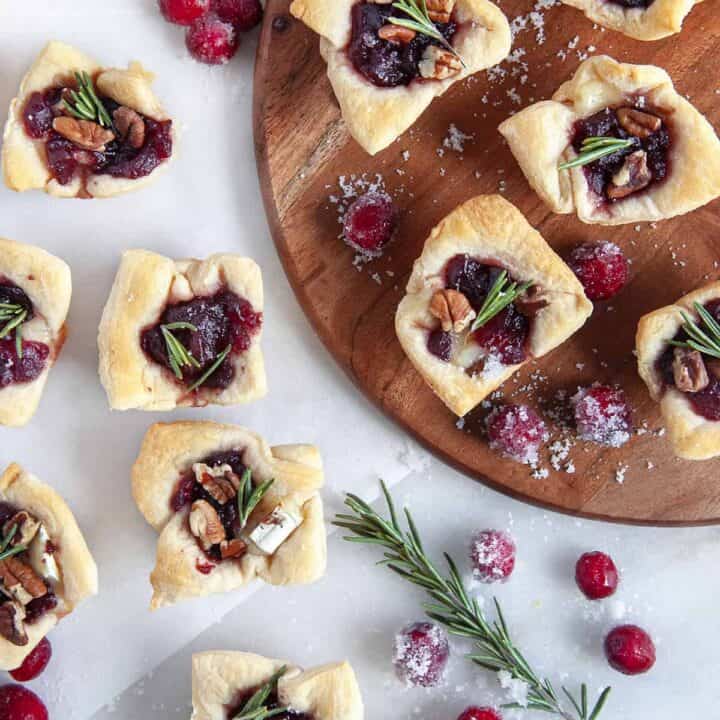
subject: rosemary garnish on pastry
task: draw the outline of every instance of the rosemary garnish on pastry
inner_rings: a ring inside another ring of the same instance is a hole
[[[398,26],[407,28],[433,39],[438,42],[460,60],[465,67],[465,64],[460,56],[450,43],[447,41],[430,17],[427,8],[426,0],[396,0],[392,5],[393,8],[407,14],[410,19],[406,18],[399,18],[392,16],[388,18],[389,22]]]
[[[229,355],[232,349],[232,345],[228,345],[223,352],[220,353],[205,373],[194,383],[188,388],[188,393],[191,393],[203,385],[218,369]]]
[[[683,311],[680,311],[684,321],[682,328],[690,338],[685,341],[670,340],[670,344],[677,347],[687,348],[699,351],[701,354],[720,359],[720,325],[713,317],[704,306],[695,301],[694,306],[702,322],[702,327]]]
[[[0,323],[6,321],[5,325],[0,329],[0,339],[4,338],[15,330],[16,353],[18,358],[22,358],[22,341],[21,326],[25,321],[28,315],[26,308],[18,304],[10,303],[0,303]]]
[[[252,472],[248,467],[244,472],[237,492],[238,512],[238,517],[241,529],[246,527],[249,517],[275,481],[272,479],[253,489],[252,476]]]
[[[518,282],[509,282],[507,270],[503,270],[497,278],[487,295],[471,327],[471,332],[476,330],[483,326],[513,302],[534,284],[533,281],[526,282],[518,286]]]
[[[197,327],[188,322],[177,322],[161,325],[161,331],[166,344],[166,348],[169,362],[174,373],[178,379],[182,380],[183,376],[182,369],[188,367],[194,367],[198,370],[201,366],[193,356],[177,338],[173,333],[174,330],[189,330],[192,332],[197,332]]]
[[[563,163],[558,166],[560,170],[565,170],[586,165],[607,156],[628,148],[635,144],[635,138],[624,139],[609,137],[587,137],[582,141],[580,153],[573,160]]]
[[[570,701],[571,707],[565,706],[549,679],[538,676],[512,640],[498,601],[494,602],[497,618],[494,622],[488,621],[477,599],[471,598],[464,585],[456,565],[450,556],[445,554],[449,575],[444,577],[426,554],[418,531],[409,510],[404,511],[408,526],[407,531],[401,527],[391,496],[382,480],[381,485],[389,511],[389,518],[382,517],[358,496],[348,493],[345,503],[353,513],[337,515],[334,524],[352,533],[346,540],[357,543],[379,546],[385,549],[384,558],[381,563],[404,579],[426,591],[433,600],[423,606],[428,616],[448,629],[452,634],[472,640],[477,652],[467,657],[481,667],[494,672],[504,671],[527,684],[527,709],[546,712],[566,720],[597,720],[610,694],[610,686],[604,689],[594,706],[588,707],[587,686],[581,684],[580,697],[576,698],[563,686],[562,691]],[[519,708],[514,702],[506,707]]]
[[[92,79],[88,73],[83,71],[75,73],[75,78],[78,86],[78,90],[68,90],[69,99],[64,98],[64,109],[75,118],[95,122],[103,127],[112,128],[112,120],[106,108],[95,92]]]
[[[24,545],[19,544],[11,547],[11,544],[13,539],[17,533],[18,529],[18,524],[13,524],[13,525],[4,537],[0,543],[0,562],[21,553],[25,551],[28,548]]]
[[[261,687],[255,692],[245,704],[238,714],[233,717],[232,720],[266,720],[273,717],[287,712],[289,708],[285,707],[281,707],[273,709],[268,709],[266,705],[268,699],[272,692],[276,692],[279,679],[287,672],[287,667],[283,666]]]

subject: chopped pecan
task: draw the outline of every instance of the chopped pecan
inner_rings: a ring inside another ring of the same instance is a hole
[[[645,139],[662,127],[662,120],[657,116],[631,108],[620,108],[617,112],[618,121],[623,128],[625,130],[633,136]]]
[[[443,289],[435,292],[430,302],[429,310],[432,315],[440,320],[443,331],[448,332],[453,331],[457,333],[462,332],[472,321],[477,316],[466,297],[461,292],[450,289]]]
[[[247,544],[240,539],[232,539],[228,541],[225,540],[220,543],[220,553],[222,559],[238,558],[246,554],[247,550]]]
[[[639,150],[627,156],[621,169],[613,176],[612,181],[608,188],[607,192],[609,199],[622,199],[648,186],[652,180],[652,174],[648,166],[646,152]]]
[[[134,110],[125,106],[121,106],[113,112],[113,117],[114,123],[122,139],[127,139],[132,147],[139,150],[144,145],[145,137],[145,124],[143,118]]]
[[[14,645],[19,646],[24,646],[28,644],[28,637],[25,628],[24,620],[26,616],[23,606],[15,602],[10,601],[0,605],[0,635]]]
[[[442,23],[448,23],[450,19],[456,0],[427,0],[426,4],[428,15],[433,22]]]
[[[106,149],[106,144],[115,139],[114,133],[95,122],[62,116],[64,117],[56,117],[53,121],[53,129],[61,135],[83,149],[101,152]]]
[[[378,31],[378,36],[382,39],[397,44],[409,44],[416,36],[416,32],[409,28],[389,24],[381,27]]]
[[[229,465],[223,465],[212,468],[205,464],[201,463],[196,463],[193,467],[197,482],[201,484],[208,493],[220,504],[225,504],[236,497],[238,489],[240,485],[240,479],[232,470]]]
[[[706,367],[700,351],[687,348],[675,347],[672,369],[676,387],[682,392],[689,393],[703,391],[709,384],[709,379]]]
[[[42,578],[28,565],[14,556],[0,561],[0,581],[8,595],[23,605],[27,605],[32,600],[45,596],[48,590]]]
[[[27,546],[34,538],[40,527],[40,522],[26,511],[19,511],[5,523],[2,530],[5,537],[12,531],[13,527],[17,527],[10,544],[11,546],[22,545]]]
[[[540,285],[533,285],[524,293],[515,300],[515,306],[520,313],[529,318],[534,318],[543,309],[549,305],[549,300],[547,294]]]
[[[447,79],[459,73],[462,69],[462,62],[456,55],[449,51],[431,44],[424,53],[419,65],[419,70],[422,77],[426,79],[431,79],[442,80]]]
[[[220,518],[216,510],[206,500],[197,500],[192,505],[189,517],[189,524],[191,532],[199,541],[204,550],[208,550],[214,546],[219,544],[226,539],[226,535],[224,527]]]

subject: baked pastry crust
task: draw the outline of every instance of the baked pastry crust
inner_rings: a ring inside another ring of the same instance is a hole
[[[704,116],[676,91],[668,74],[659,67],[618,63],[608,56],[596,56],[582,63],[573,77],[561,86],[550,101],[543,101],[530,106],[503,122],[499,128],[531,186],[555,213],[577,213],[578,219],[591,224],[616,225],[666,219],[689,212],[720,196],[720,141]],[[648,107],[662,116],[671,131],[672,141],[668,154],[670,173],[664,180],[615,203],[599,203],[590,190],[582,167],[559,171],[560,164],[577,156],[571,144],[574,123],[606,108],[636,102],[638,97],[643,97]]]
[[[136,504],[148,523],[159,533],[156,566],[150,577],[154,592],[151,607],[155,609],[189,598],[227,592],[241,587],[257,577],[273,585],[312,583],[324,575],[327,551],[322,502],[319,493],[324,481],[321,457],[316,447],[305,445],[289,445],[270,448],[261,437],[242,427],[208,422],[179,422],[153,425],[146,435],[139,455],[132,469],[132,489]],[[302,517],[304,521],[271,557],[263,555],[251,545],[242,559],[221,562],[207,576],[197,571],[197,563],[207,563],[207,558],[188,529],[187,512],[173,513],[170,504],[181,473],[212,453],[245,448],[244,464],[251,469],[256,484],[274,478],[274,483],[252,516],[248,526],[251,530],[279,504]]]
[[[518,281],[531,280],[541,286],[549,303],[534,317],[528,343],[529,356],[543,356],[565,341],[583,325],[594,309],[574,274],[516,208],[501,196],[477,196],[459,206],[434,228],[424,246],[422,254],[415,262],[405,295],[398,308],[396,316],[396,332],[403,348],[412,363],[446,405],[458,416],[464,416],[517,371],[522,364],[503,366],[489,373],[482,373],[471,376],[465,371],[468,365],[442,361],[427,350],[427,331],[438,324],[429,311],[430,300],[436,291],[445,287],[442,275],[446,263],[456,254],[464,254],[498,262]]]
[[[511,45],[510,28],[505,15],[493,4],[486,0],[458,0],[455,11],[459,22],[467,24],[457,32],[453,44],[467,66],[461,72],[445,80],[415,81],[408,86],[385,88],[375,86],[361,75],[353,66],[346,51],[351,35],[351,8],[358,0],[293,0],[289,11],[321,36],[320,53],[327,63],[328,75],[350,133],[369,154],[373,155],[384,149],[414,124],[435,98],[443,94],[456,82],[499,63],[508,55]]]
[[[61,583],[54,588],[61,603],[56,610],[43,615],[36,623],[25,625],[29,643],[24,646],[17,646],[0,636],[0,670],[11,670],[19,667],[24,660],[61,619],[72,612],[85,598],[98,594],[98,579],[97,568],[74,516],[65,502],[54,490],[13,462],[0,477],[0,499],[27,511],[40,520],[57,547],[55,558],[61,570]]]
[[[52,366],[63,344],[65,333],[65,323],[69,308],[72,293],[71,270],[65,262],[40,248],[0,237],[0,278],[5,278],[21,288],[33,303],[35,314],[33,319],[23,324],[23,339],[42,342],[51,349],[45,370],[34,381],[10,385],[0,390],[0,425],[13,426],[22,426],[28,423],[36,411]]]
[[[685,18],[701,0],[655,0],[649,8],[627,8],[607,0],[562,0],[563,3],[582,10],[588,19],[607,28],[618,31],[632,38],[645,41],[657,40],[680,32]]]
[[[77,197],[84,192],[95,198],[108,198],[138,189],[153,181],[172,158],[165,161],[147,176],[135,179],[118,178],[101,174],[90,176],[84,188],[81,179],[77,178],[63,186],[52,177],[45,158],[44,141],[31,139],[25,131],[22,115],[26,101],[33,92],[41,92],[59,82],[71,80],[74,73],[84,71],[95,77],[98,89],[106,96],[155,120],[162,121],[169,119],[152,90],[153,74],[148,72],[137,62],[130,63],[127,70],[104,69],[93,59],[69,45],[52,40],[43,50],[22,81],[17,97],[12,100],[4,134],[2,161],[5,184],[11,189],[19,192],[41,189],[51,195],[62,198]]]
[[[192,676],[193,720],[226,720],[228,706],[232,706],[242,692],[254,689],[264,684],[284,666],[288,667],[285,675],[278,681],[278,696],[281,702],[300,712],[310,714],[316,720],[362,720],[364,712],[361,694],[354,672],[348,662],[333,663],[305,671],[288,663],[248,653],[225,651],[211,651],[193,655],[192,663]]]
[[[677,456],[688,460],[705,460],[720,455],[720,422],[710,421],[695,412],[685,394],[671,386],[665,386],[656,366],[658,359],[681,328],[683,321],[681,310],[691,317],[697,317],[694,307],[695,302],[702,304],[720,298],[720,281],[714,281],[682,297],[672,305],[661,308],[642,317],[639,322],[636,338],[636,350],[639,374],[647,386],[651,397],[659,403],[670,441]]]
[[[196,296],[211,295],[224,286],[250,302],[257,313],[263,310],[263,289],[260,269],[253,260],[230,254],[216,254],[204,260],[173,260],[147,250],[129,250],[124,254],[101,320],[98,338],[101,381],[106,390],[111,408],[116,410],[139,409],[148,411],[171,410],[175,407],[212,404],[231,405],[250,402],[266,395],[266,379],[260,343],[262,328],[254,335],[247,352],[232,355],[236,373],[233,383],[223,390],[201,389],[189,397],[184,387],[175,380],[167,369],[149,359],[141,348],[140,336],[143,329],[157,322],[167,304],[189,300]]]

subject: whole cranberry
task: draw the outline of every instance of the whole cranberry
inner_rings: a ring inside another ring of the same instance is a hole
[[[211,8],[218,16],[221,20],[233,24],[238,31],[243,32],[247,32],[259,24],[263,15],[263,11],[260,0],[212,0]]]
[[[578,586],[587,598],[593,600],[606,598],[615,593],[619,580],[619,575],[616,567],[611,557],[604,553],[597,551],[584,553],[576,562],[576,581]]]
[[[213,13],[208,14],[195,21],[188,29],[186,35],[186,46],[193,57],[200,62],[212,65],[219,65],[226,64],[237,52],[239,45],[238,35],[232,24],[223,21]]]
[[[40,676],[50,662],[52,655],[52,646],[47,638],[44,638],[25,659],[20,667],[9,672],[13,679],[19,682],[28,682]]]
[[[359,197],[351,204],[346,213],[344,220],[343,236],[346,242],[356,250],[369,257],[377,257],[381,255],[383,248],[392,240],[397,224],[397,212],[391,198],[387,193],[371,191]]]
[[[616,627],[606,636],[604,644],[605,653],[609,663],[615,670],[627,675],[635,675],[644,673],[650,670],[655,663],[656,653],[654,644],[647,632],[635,625],[628,624]]]
[[[484,583],[504,582],[508,580],[514,569],[516,558],[516,546],[514,540],[507,532],[496,530],[483,530],[474,535],[471,542],[470,554],[474,578]]]
[[[191,25],[194,21],[203,16],[208,12],[210,5],[210,0],[158,0],[159,7],[164,18],[169,22],[183,26]]]
[[[632,415],[630,406],[622,389],[597,384],[587,388],[581,388],[572,399],[578,434],[581,439],[613,447],[620,447],[629,440],[632,427]]]
[[[430,332],[428,336],[427,345],[428,351],[436,357],[445,362],[449,362],[452,353],[453,345],[453,338],[451,333],[443,331],[439,328]]]
[[[395,637],[393,662],[398,676],[409,685],[424,687],[434,687],[442,682],[450,653],[448,640],[444,631],[437,625],[427,622],[419,622],[406,627]]]
[[[487,418],[486,425],[490,447],[504,455],[520,463],[529,464],[537,462],[540,447],[549,437],[546,425],[536,412],[526,405],[505,405],[495,409]]]
[[[502,717],[498,711],[490,707],[484,707],[470,706],[458,717],[458,720],[502,720]]]
[[[0,687],[0,720],[48,720],[48,713],[44,704],[37,695],[25,687],[14,684],[10,684]]]
[[[608,300],[619,292],[627,282],[628,276],[628,262],[620,248],[613,243],[606,241],[591,243],[586,243],[574,249],[569,257],[569,265],[580,281],[588,298],[595,301]]]

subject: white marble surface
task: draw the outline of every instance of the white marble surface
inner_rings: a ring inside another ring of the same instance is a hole
[[[75,274],[70,336],[34,422],[24,430],[0,429],[0,463],[17,460],[62,491],[76,512],[100,567],[101,593],[52,635],[56,656],[47,673],[33,685],[48,702],[53,720],[114,718],[151,720],[189,716],[189,657],[194,650],[222,647],[254,650],[308,665],[347,656],[359,674],[371,719],[454,719],[466,702],[501,701],[493,679],[461,660],[463,647],[457,647],[447,688],[431,692],[403,690],[389,672],[392,633],[407,621],[420,618],[419,596],[373,565],[374,552],[331,539],[329,576],[315,587],[231,595],[188,604],[150,615],[147,575],[153,563],[155,536],[138,515],[130,497],[128,471],[147,425],[162,418],[201,417],[243,423],[263,433],[272,442],[317,442],[327,462],[327,512],[337,510],[343,489],[373,496],[379,475],[395,485],[400,497],[412,505],[433,549],[449,549],[462,557],[469,532],[481,526],[509,527],[518,539],[521,560],[512,581],[498,590],[517,640],[542,670],[556,679],[587,680],[594,688],[611,681],[616,689],[605,716],[614,719],[711,717],[719,699],[716,598],[720,592],[716,567],[717,529],[659,531],[580,522],[529,508],[485,489],[426,457],[359,395],[326,355],[294,301],[269,238],[255,178],[250,117],[254,36],[247,37],[238,58],[225,69],[207,69],[187,59],[180,30],[162,23],[151,0],[35,0],[31,3],[0,1],[0,107],[6,108],[25,69],[49,37],[71,41],[109,65],[140,57],[158,76],[158,92],[183,126],[183,139],[173,169],[149,190],[110,202],[59,202],[37,193],[19,196],[0,188],[0,234],[42,246],[68,260]],[[224,249],[252,255],[263,267],[267,295],[265,347],[271,391],[267,399],[246,408],[166,414],[110,414],[96,376],[96,328],[122,249],[142,246],[174,256],[203,255]],[[659,644],[657,668],[645,678],[627,679],[609,671],[601,655],[601,635],[614,618],[628,617],[650,628]],[[624,572],[622,589],[615,601],[596,606],[582,601],[572,582],[572,565],[579,552],[596,546],[611,550]]]

